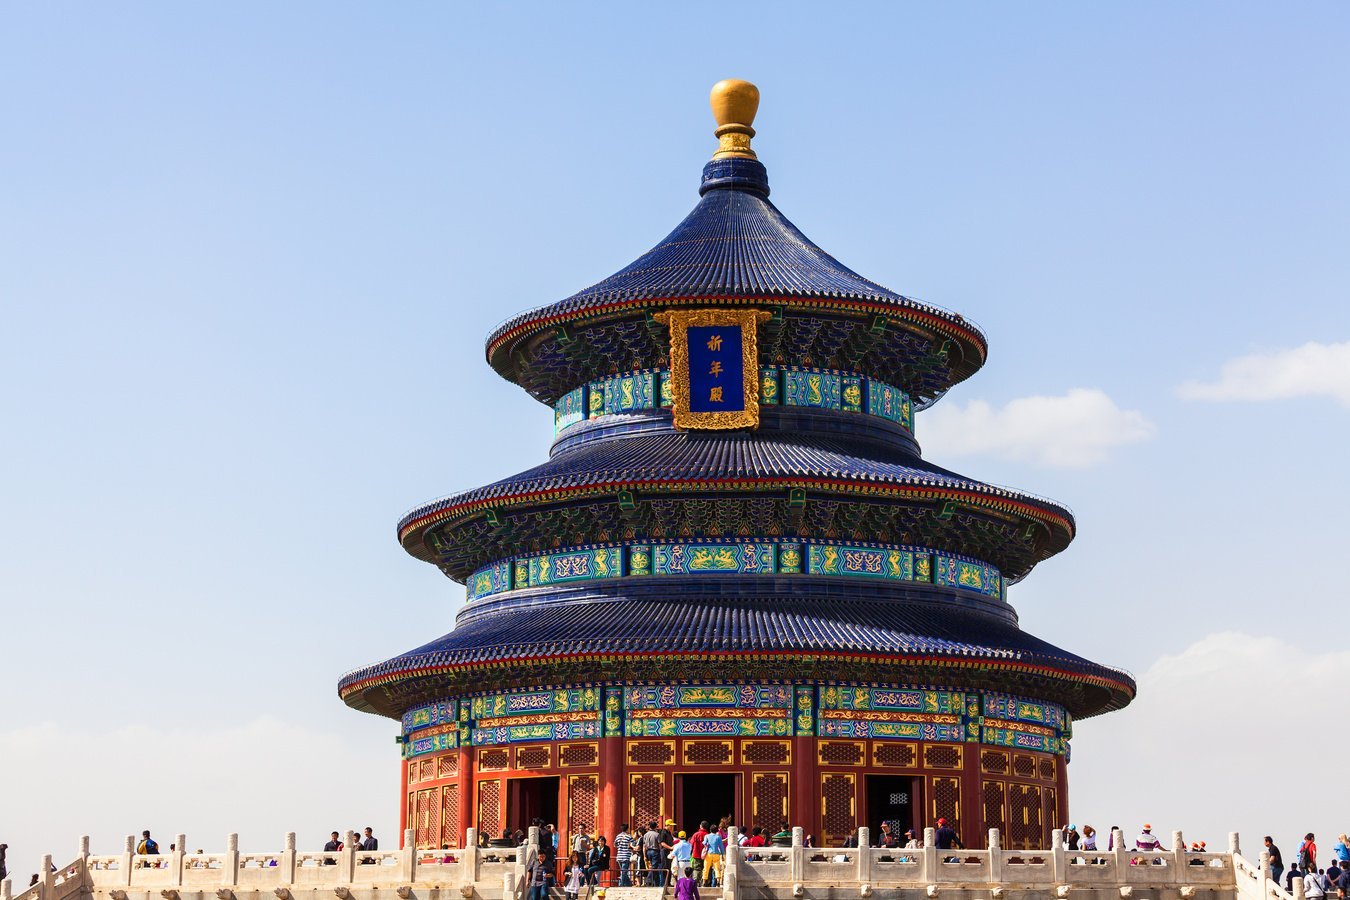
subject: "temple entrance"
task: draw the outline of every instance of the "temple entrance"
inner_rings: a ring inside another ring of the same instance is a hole
[[[543,819],[546,824],[560,825],[558,818],[560,783],[560,777],[528,777],[508,780],[508,799],[504,826],[512,831],[518,829],[527,832],[534,818]]]
[[[889,822],[893,832],[903,839],[904,831],[912,829],[919,834],[919,824],[915,818],[915,810],[919,808],[917,793],[917,779],[909,776],[868,774],[866,778],[866,823],[870,829],[871,837],[874,844],[879,841],[880,827],[883,822]]]
[[[714,825],[724,816],[732,816],[733,823],[740,822],[738,775],[723,773],[691,773],[675,775],[675,803],[677,826],[676,830],[684,830],[691,834],[698,829],[700,821],[705,820]]]

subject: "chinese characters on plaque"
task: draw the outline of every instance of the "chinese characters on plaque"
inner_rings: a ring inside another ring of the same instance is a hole
[[[751,309],[703,310],[673,310],[658,314],[655,318],[670,328],[672,409],[675,426],[680,429],[729,429],[758,427],[759,418],[759,372],[756,338],[757,325],[771,317],[769,313]]]

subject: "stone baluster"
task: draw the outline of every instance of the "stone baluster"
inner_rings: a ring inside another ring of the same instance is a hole
[[[999,829],[991,828],[988,832],[989,874],[989,880],[992,885],[1001,885],[1003,881],[1004,861],[1001,846],[1001,835]]]
[[[1267,900],[1270,896],[1270,886],[1272,879],[1271,857],[1268,849],[1263,848],[1260,855],[1260,871],[1259,884],[1261,900]],[[1235,880],[1238,876],[1236,863],[1235,862],[1233,868]]]
[[[1230,832],[1228,835],[1228,853],[1232,856],[1241,855],[1239,837],[1239,832]]]
[[[800,884],[804,878],[805,864],[804,832],[802,827],[798,826],[792,828],[791,847],[789,854],[790,870],[790,878],[794,884]]]
[[[928,827],[923,830],[923,847],[921,852],[922,864],[921,880],[925,883],[931,885],[937,883],[939,874],[936,841],[936,828]]]
[[[6,878],[0,881],[0,900],[12,900],[13,894],[12,879]]]
[[[282,878],[287,885],[294,884],[297,861],[297,836],[295,832],[287,832],[284,836],[278,875]]]
[[[238,833],[229,833],[227,839],[225,857],[222,866],[222,884],[232,886],[239,884],[239,866]]]
[[[39,895],[40,900],[49,900],[54,897],[55,877],[53,870],[53,858],[51,854],[44,854],[41,859],[41,871]]]
[[[172,870],[170,878],[170,883],[175,886],[182,886],[184,879],[185,853],[186,839],[184,834],[180,833],[175,836],[170,863]]]
[[[460,887],[471,886],[478,880],[479,864],[478,831],[475,827],[466,828],[465,844],[461,861]]]
[[[345,883],[351,883],[354,879],[356,856],[356,848],[357,836],[356,832],[348,830],[345,835],[342,853],[339,860],[339,871]]]
[[[136,845],[134,836],[126,835],[124,842],[124,849],[120,866],[120,873],[119,884],[126,886],[130,886],[132,882],[132,875]]]
[[[1063,837],[1063,830],[1057,828],[1052,830],[1051,837],[1051,851],[1052,873],[1053,882],[1058,885],[1066,883],[1066,864],[1065,847]]]
[[[728,826],[723,862],[723,900],[735,900],[739,878],[739,866],[741,850],[739,842],[740,833],[737,826]]]
[[[411,884],[417,880],[418,853],[416,846],[414,829],[405,829],[402,835],[400,854],[400,876],[402,880]]]
[[[1123,883],[1126,875],[1129,862],[1127,858],[1123,832],[1116,827],[1111,834],[1111,844],[1113,856],[1113,864],[1115,868],[1114,875],[1117,883]]]
[[[1294,900],[1306,900],[1306,896],[1304,886],[1304,880],[1302,876],[1297,876],[1292,879],[1292,892]]]
[[[1172,854],[1173,858],[1170,864],[1175,866],[1176,878],[1179,880],[1185,871],[1184,867],[1187,865],[1188,861],[1186,857],[1186,843],[1184,837],[1183,832],[1175,829],[1172,833]]]
[[[90,855],[90,836],[84,834],[79,841],[79,872],[82,888],[88,890],[91,885],[91,877],[89,873],[88,862],[88,858]]]
[[[873,855],[870,848],[871,835],[869,826],[862,826],[858,828],[857,869],[857,877],[860,884],[870,884],[872,880],[872,868]]]

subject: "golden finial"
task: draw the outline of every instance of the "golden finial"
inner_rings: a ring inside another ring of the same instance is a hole
[[[747,81],[736,79],[726,79],[715,84],[711,91],[710,98],[713,114],[718,125],[714,133],[719,139],[719,148],[712,159],[731,158],[756,159],[756,154],[750,147],[750,142],[755,133],[752,125],[759,103],[759,91],[755,85]]]

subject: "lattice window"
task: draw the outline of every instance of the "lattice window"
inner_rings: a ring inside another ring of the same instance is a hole
[[[946,818],[953,829],[960,833],[961,806],[960,801],[960,783],[958,779],[953,777],[931,777],[930,784],[933,811],[931,819]]]
[[[631,763],[639,765],[666,765],[674,759],[674,741],[635,741],[628,744],[628,758]]]
[[[663,776],[654,775],[634,775],[630,777],[630,807],[632,814],[632,822],[644,825],[654,821],[659,823],[663,821]]]
[[[418,846],[429,846],[432,839],[430,831],[431,822],[430,814],[434,790],[424,790],[417,793],[416,806],[416,818],[415,833]]]
[[[835,765],[858,765],[864,760],[864,749],[861,743],[828,741],[818,744],[819,760],[822,764]]]
[[[1049,846],[1050,831],[1065,824],[1060,820],[1056,800],[1056,790],[1050,786],[1044,789],[1045,798],[1042,835],[1043,846]]]
[[[516,756],[516,765],[518,769],[541,769],[549,767],[551,756],[551,749],[545,745],[541,747],[532,747],[518,748]]]
[[[981,755],[981,767],[983,772],[994,774],[1006,774],[1009,768],[1009,757],[1006,752],[995,750],[984,750]]]
[[[457,775],[458,765],[457,753],[451,753],[441,756],[438,760],[438,777],[452,777]]]
[[[478,783],[478,825],[479,833],[494,837],[500,834],[502,828],[501,819],[501,784],[497,781],[486,781]]]
[[[787,742],[769,741],[745,741],[742,746],[742,759],[745,764],[768,765],[780,765],[790,762],[790,746]]]
[[[1045,780],[1054,780],[1056,773],[1056,765],[1054,760],[1049,758],[1044,758],[1039,761],[1039,769],[1040,777]]]
[[[598,758],[598,749],[596,744],[582,743],[584,744],[565,744],[560,749],[560,765],[564,767],[580,767],[594,765]]]
[[[984,781],[983,786],[983,825],[985,829],[996,828],[1006,834],[1006,818],[1005,814],[1006,794],[1005,783],[997,781]]]
[[[962,764],[962,754],[960,746],[942,745],[930,745],[925,748],[925,765],[930,768],[960,768]]]
[[[568,827],[571,832],[578,832],[582,830],[593,831],[597,826],[599,786],[596,776],[585,775],[569,777],[568,782],[568,802],[569,816]]]
[[[1035,765],[1035,761],[1031,756],[1020,754],[1014,756],[1013,763],[1013,771],[1016,776],[1027,778],[1034,777],[1036,769]]]
[[[731,741],[686,741],[684,745],[684,758],[686,763],[698,765],[719,765],[731,762],[733,757]]]
[[[402,828],[416,830],[416,792],[410,792],[407,796],[407,805],[405,821]]]
[[[917,757],[915,744],[880,743],[875,745],[874,756],[877,765],[892,767],[910,768],[915,766]]]
[[[834,773],[825,776],[821,781],[822,803],[822,828],[828,842],[842,841],[849,835],[855,823],[856,805],[856,785],[855,776],[851,774]]]
[[[419,780],[425,781],[434,779],[435,764],[433,760],[427,759],[420,762],[420,771]]]
[[[770,833],[776,833],[781,825],[788,821],[788,779],[786,774],[774,773],[755,774],[752,783],[752,824],[773,830]]]
[[[459,785],[451,785],[444,788],[442,796],[441,829],[441,843],[447,843],[452,847],[458,847],[461,828],[459,807],[460,789]]]
[[[1041,791],[1039,787],[1009,783],[1008,788],[1009,807],[1008,836],[1008,849],[1036,849],[1043,846],[1041,806]]]
[[[479,750],[478,765],[479,771],[498,770],[508,769],[510,756],[507,750],[499,748]]]

